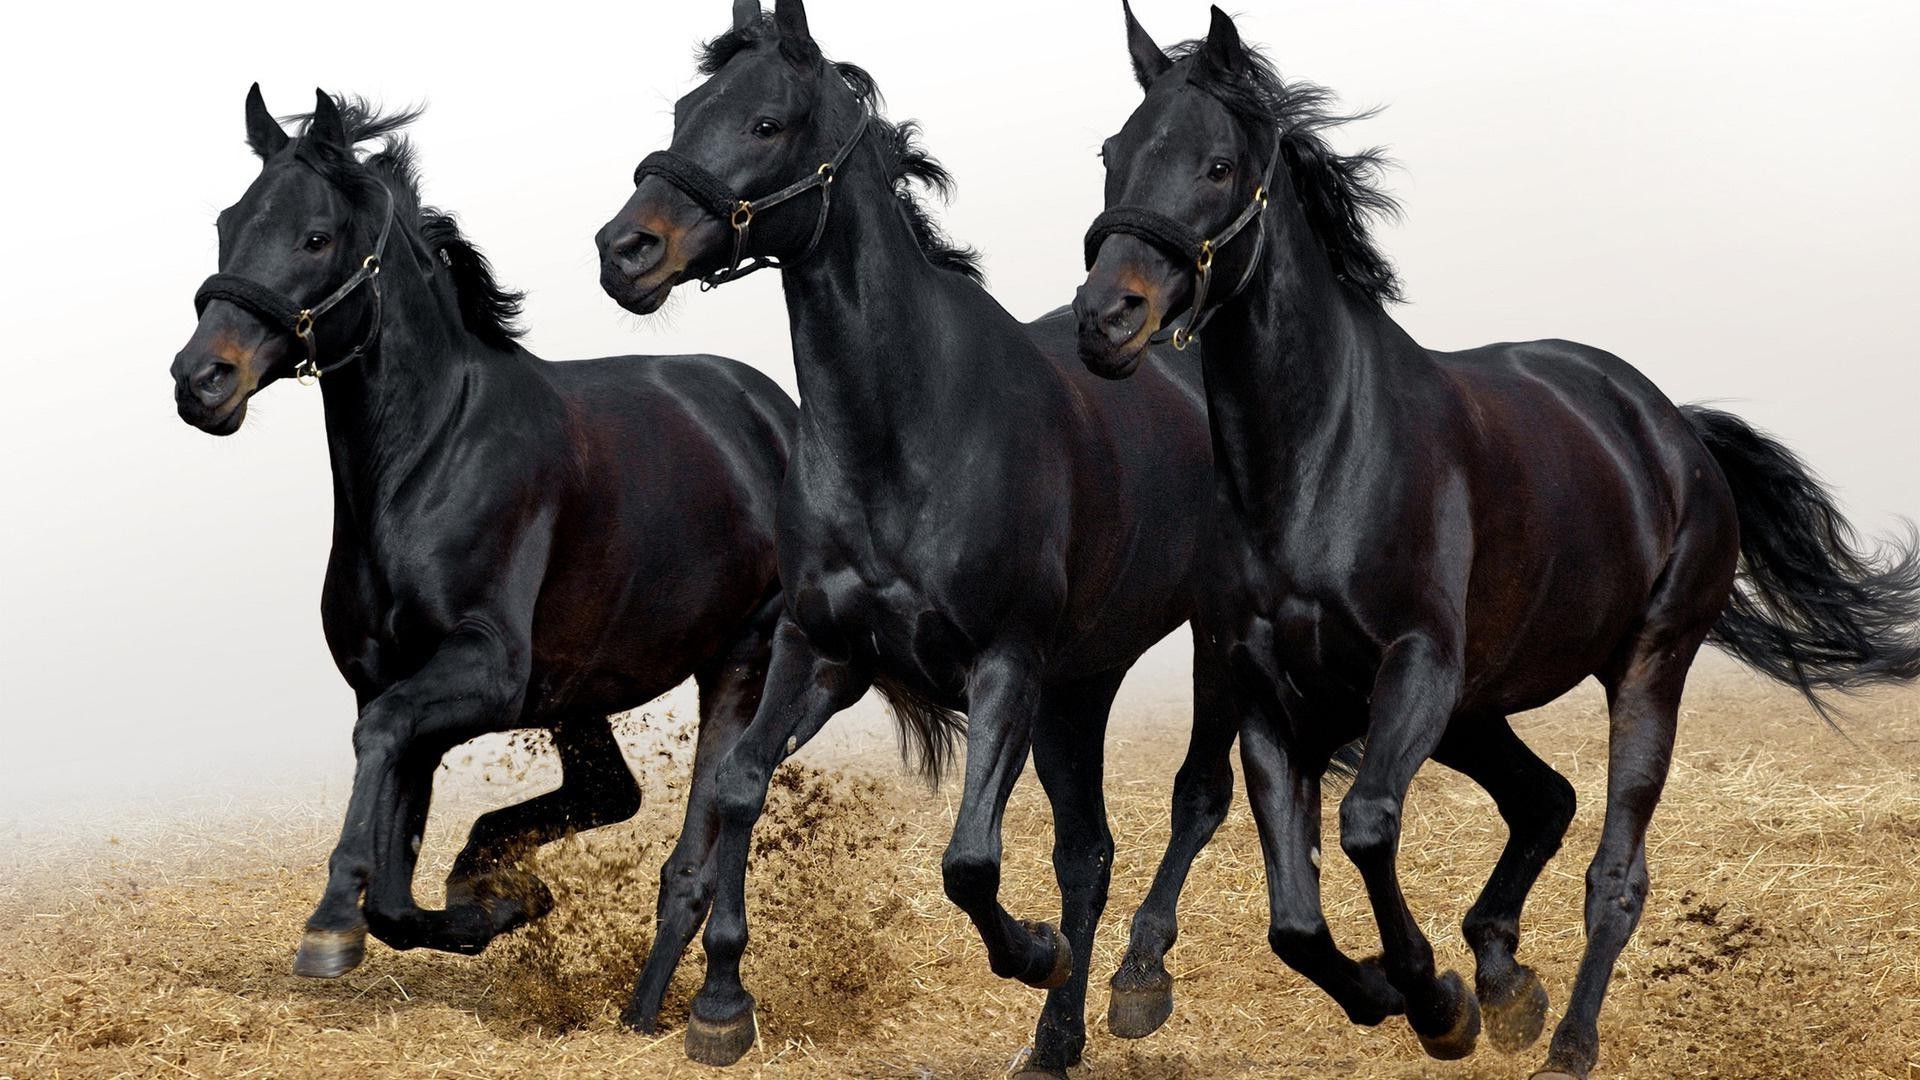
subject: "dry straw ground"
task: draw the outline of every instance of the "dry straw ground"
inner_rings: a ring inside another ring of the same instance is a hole
[[[0,898],[0,1076],[721,1076],[683,1061],[678,1028],[655,1040],[619,1029],[615,1010],[649,937],[655,874],[678,818],[677,790],[656,784],[639,820],[553,847],[538,860],[560,901],[554,916],[474,959],[372,948],[364,967],[331,984],[297,980],[287,969],[300,923],[320,887],[331,806],[231,825],[211,822],[122,843],[81,874],[29,860]],[[1642,928],[1622,960],[1603,1021],[1602,1077],[1920,1077],[1920,693],[1889,694],[1855,704],[1845,738],[1828,731],[1789,695],[1733,674],[1702,679],[1688,700],[1674,775],[1652,835],[1653,896]],[[1000,1076],[1025,1048],[1040,995],[990,977],[968,923],[941,897],[937,869],[955,794],[927,792],[878,754],[831,768],[789,766],[758,842],[748,980],[761,999],[762,1044],[731,1072],[740,1078]],[[1093,959],[1096,1023],[1083,1075],[1102,1077],[1524,1076],[1540,1059],[1482,1052],[1456,1065],[1426,1062],[1401,1020],[1359,1030],[1265,949],[1265,892],[1255,835],[1243,801],[1198,864],[1183,909],[1175,1018],[1152,1039],[1127,1044],[1104,1034],[1105,983],[1164,837],[1169,776],[1183,745],[1179,707],[1135,708],[1115,725],[1109,792],[1119,849],[1110,916]],[[1596,838],[1604,777],[1605,715],[1592,687],[1518,722],[1522,733],[1578,786],[1580,817],[1529,906],[1523,952],[1563,1002],[1580,950],[1581,875]],[[1490,866],[1503,832],[1488,800],[1457,777],[1430,766],[1413,794],[1402,859],[1411,899],[1447,965],[1469,961],[1455,925]],[[1055,907],[1046,816],[1030,778],[1009,813],[1006,894],[1017,915],[1048,918]],[[1338,857],[1329,860],[1326,891],[1341,939],[1371,951],[1356,874]],[[470,797],[436,824],[422,876],[424,897],[475,808]],[[492,801],[532,783],[519,761],[462,763],[442,780],[486,772]],[[671,1021],[678,1025],[699,972],[697,949],[673,986]]]

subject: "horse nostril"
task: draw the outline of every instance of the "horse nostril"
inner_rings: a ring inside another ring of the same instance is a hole
[[[223,361],[213,361],[194,377],[191,384],[194,393],[205,405],[214,406],[225,401],[231,395],[238,368],[234,364]]]
[[[664,246],[662,239],[657,235],[642,229],[634,229],[611,245],[610,252],[616,259],[634,273],[643,273],[657,261]]]
[[[1101,327],[1109,339],[1117,343],[1126,341],[1135,335],[1145,320],[1147,303],[1146,298],[1138,294],[1129,293],[1119,296],[1100,316]]]

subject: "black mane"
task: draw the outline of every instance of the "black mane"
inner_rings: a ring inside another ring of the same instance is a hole
[[[422,203],[413,145],[399,132],[419,117],[423,109],[416,107],[383,114],[362,98],[337,94],[334,99],[342,119],[348,147],[380,139],[382,147],[362,160],[349,151],[302,137],[293,144],[292,152],[363,206],[378,205],[372,198],[382,184],[394,195],[396,216],[404,223],[410,213],[422,243],[439,257],[451,276],[462,321],[469,331],[492,347],[506,347],[526,332],[519,322],[525,293],[500,285],[485,254],[461,233],[454,215]],[[291,118],[301,122],[303,136],[311,114]]]
[[[1326,249],[1335,277],[1380,305],[1404,300],[1398,275],[1369,232],[1371,219],[1398,217],[1399,205],[1382,185],[1381,172],[1391,164],[1380,147],[1368,148],[1347,156],[1334,152],[1321,133],[1373,114],[1372,110],[1350,114],[1336,112],[1334,92],[1312,82],[1283,80],[1270,61],[1256,47],[1244,47],[1244,65],[1236,70],[1224,69],[1210,58],[1203,41],[1187,41],[1168,51],[1170,58],[1189,61],[1189,83],[1215,97],[1243,122],[1256,129],[1273,128],[1281,141],[1281,152],[1311,228]]]
[[[879,114],[883,99],[870,73],[851,63],[827,61],[812,43],[796,44],[778,34],[770,14],[763,14],[758,24],[730,30],[698,47],[695,59],[701,74],[712,76],[740,53],[765,42],[774,42],[784,57],[800,66],[837,75],[854,93],[868,116],[893,188],[921,250],[931,264],[980,282],[984,279],[978,250],[953,242],[934,219],[914,184],[948,201],[956,188],[950,173],[919,143],[920,128],[915,120],[889,121]]]

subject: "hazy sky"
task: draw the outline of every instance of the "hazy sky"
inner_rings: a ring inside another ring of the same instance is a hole
[[[623,315],[597,289],[591,234],[624,200],[633,163],[669,138],[671,101],[692,84],[691,47],[728,24],[725,1],[518,5],[511,19],[443,4],[334,0],[322,6],[248,3],[125,6],[29,5],[11,13],[0,69],[8,109],[4,291],[8,386],[0,398],[0,718],[9,759],[0,817],[189,789],[213,776],[336,776],[344,783],[353,702],[326,655],[316,611],[331,509],[318,395],[286,382],[256,398],[240,435],[217,441],[176,419],[167,367],[192,327],[191,293],[214,266],[213,213],[238,197],[257,169],[242,140],[242,95],[257,78],[276,113],[309,109],[314,85],[432,107],[414,129],[431,202],[456,211],[509,283],[528,289],[529,347],[547,357],[699,350],[735,355],[794,385],[776,274],[676,303],[647,323]],[[1239,4],[1243,36],[1268,46],[1284,72],[1332,85],[1350,105],[1388,108],[1339,138],[1391,147],[1407,218],[1385,234],[1412,300],[1396,317],[1434,348],[1547,336],[1571,337],[1619,352],[1680,400],[1715,399],[1778,433],[1832,479],[1861,523],[1877,530],[1920,510],[1914,431],[1920,194],[1920,5],[1904,2],[1261,2]],[[922,5],[816,0],[809,19],[828,53],[872,70],[895,117],[914,116],[961,186],[945,219],[956,237],[984,249],[993,293],[1029,318],[1068,300],[1080,276],[1080,235],[1101,204],[1097,148],[1139,100],[1128,69],[1118,0]],[[1139,16],[1163,45],[1204,32],[1208,11],[1198,0],[1137,0]]]

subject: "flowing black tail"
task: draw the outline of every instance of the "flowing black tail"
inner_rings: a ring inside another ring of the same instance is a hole
[[[887,702],[894,716],[899,735],[903,762],[937,786],[956,755],[956,744],[965,736],[966,722],[962,715],[940,705],[902,683],[888,677],[876,675],[873,686]]]
[[[1691,405],[1682,410],[1720,466],[1732,490],[1740,531],[1740,567],[1731,601],[1708,638],[1750,666],[1801,691],[1827,719],[1831,719],[1817,692],[1829,690],[1847,692],[1875,684],[1920,678],[1920,542],[1913,532],[1874,551],[1862,551],[1830,492],[1787,448],[1732,414]]]

